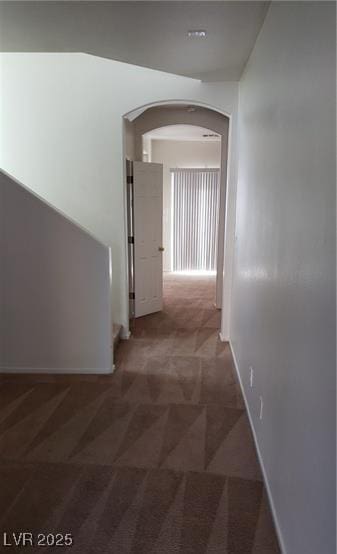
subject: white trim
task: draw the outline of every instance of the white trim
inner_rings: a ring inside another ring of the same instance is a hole
[[[221,342],[228,342],[229,339],[225,337],[225,336],[221,330],[219,333],[219,337]]]
[[[111,368],[97,368],[93,369],[91,368],[47,368],[25,367],[20,367],[0,366],[0,374],[23,374],[27,373],[32,374],[94,374],[112,374],[116,368],[114,363]]]
[[[110,329],[113,329],[113,301],[112,280],[112,250],[110,246],[108,250],[109,252],[109,325]],[[114,362],[114,346],[112,343],[111,348],[111,353],[110,362],[113,372],[115,367]]]
[[[124,331],[123,327],[120,334],[120,339],[123,340],[129,340],[131,336],[131,332],[129,330],[125,329]]]
[[[249,420],[250,425],[252,432],[256,450],[263,477],[264,483],[267,493],[268,498],[275,527],[278,539],[282,554],[287,554],[287,552],[284,541],[272,495],[272,494],[268,479],[261,452],[259,446],[257,437],[253,423],[253,421],[245,392],[242,381],[238,366],[238,364],[234,349],[231,341],[229,339],[229,343],[234,362],[235,369],[240,386],[244,401]]]

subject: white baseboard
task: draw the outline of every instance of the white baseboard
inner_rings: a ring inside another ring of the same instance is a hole
[[[131,332],[130,331],[126,331],[122,330],[120,336],[121,339],[124,340],[129,340],[131,336]]]
[[[219,337],[222,343],[223,342],[228,342],[228,338],[227,340],[221,331],[219,333]]]
[[[106,374],[112,374],[115,369],[115,365],[113,365],[112,368],[98,368],[94,369],[90,368],[47,368],[25,367],[7,367],[9,366],[1,367],[0,365],[0,374],[65,374],[91,374],[95,375]]]
[[[248,416],[259,461],[263,477],[264,483],[267,493],[271,510],[272,516],[274,523],[278,539],[282,554],[287,554],[287,552],[278,519],[276,510],[273,499],[271,490],[268,479],[263,460],[261,452],[259,446],[250,410],[240,374],[237,360],[233,346],[229,339],[229,343],[234,362],[235,369],[240,386]]]

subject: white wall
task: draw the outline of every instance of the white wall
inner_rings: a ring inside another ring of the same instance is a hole
[[[170,169],[175,168],[220,168],[221,154],[221,142],[182,141],[172,140],[152,140],[152,162],[163,163],[163,244],[165,248],[163,259],[163,267],[164,271],[171,271],[171,174]]]
[[[4,249],[5,247],[3,239],[4,239],[4,211],[5,213],[4,204],[4,192],[3,187],[0,186],[0,366],[3,366],[4,360],[4,333],[5,329],[4,314],[4,267],[3,265],[4,261]]]
[[[272,4],[240,85],[239,168],[237,208],[237,232],[232,323],[232,342],[272,497],[285,551],[289,554],[335,554],[335,457],[336,451],[335,406],[336,402],[335,315],[335,197],[336,125],[335,4],[327,2],[277,2]],[[254,367],[254,388],[249,387],[249,365]],[[260,394],[264,402],[263,421],[258,418]]]
[[[184,100],[204,103],[233,116],[233,143],[235,139],[238,83],[206,83],[83,54],[27,54],[7,53],[0,56],[1,95],[0,100],[0,143],[2,147],[0,154],[1,167],[95,234],[112,248],[113,268],[113,315],[115,322],[128,326],[127,307],[126,235],[123,206],[124,202],[122,116],[137,107],[148,103],[169,100]],[[234,177],[235,156],[234,152],[230,175]]]
[[[64,373],[110,373],[112,369],[112,330],[110,298],[110,261],[108,248],[53,209],[5,174],[0,171],[0,197],[1,221],[0,248],[1,272],[1,327],[0,372],[34,372],[38,371]]]

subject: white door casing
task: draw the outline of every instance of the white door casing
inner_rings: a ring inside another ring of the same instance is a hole
[[[133,162],[134,199],[134,271],[135,303],[135,317],[139,317],[162,310],[163,304],[163,279],[162,244],[163,196],[163,164],[142,162]]]

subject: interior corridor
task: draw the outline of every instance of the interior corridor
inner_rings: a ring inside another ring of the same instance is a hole
[[[170,274],[165,279],[163,312],[137,319],[132,338],[121,343],[117,351],[116,372],[111,376],[52,376],[2,375],[0,391],[0,447],[1,465],[0,524],[2,529],[10,531],[28,529],[34,532],[71,532],[74,540],[73,553],[193,554],[275,554],[279,551],[245,409],[237,381],[229,346],[218,339],[220,312],[213,307],[215,277],[178,277]],[[57,547],[58,552],[70,550]]]

